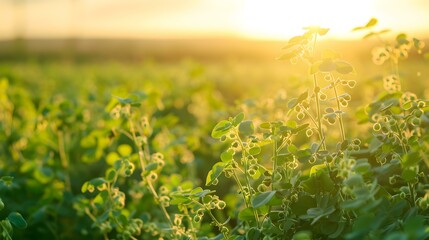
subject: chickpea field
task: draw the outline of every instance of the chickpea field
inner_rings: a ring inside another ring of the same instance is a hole
[[[217,49],[206,49],[208,58],[192,57],[134,60],[18,57],[0,60],[0,239],[226,239],[231,240],[306,239],[356,239],[421,240],[429,239],[429,59],[424,40],[407,34],[381,30],[375,18],[354,30],[364,38],[341,45],[331,44],[323,39],[330,34],[330,28],[306,27],[301,34],[274,46],[260,59],[254,56],[221,59],[213,57]]]

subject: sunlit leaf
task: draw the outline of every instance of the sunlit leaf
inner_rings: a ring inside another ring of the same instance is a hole
[[[223,136],[229,132],[229,131],[233,126],[230,122],[226,120],[222,120],[216,125],[212,131],[211,135],[212,137],[217,139]]]
[[[253,211],[253,208],[249,207],[244,209],[239,212],[238,217],[241,221],[254,221],[255,219]]]
[[[366,39],[370,37],[375,36],[375,33],[373,32],[371,32],[367,34],[362,38],[365,39]]]
[[[13,212],[9,214],[7,218],[14,226],[18,228],[23,229],[27,227],[27,223],[20,213],[16,212]]]
[[[253,134],[254,132],[254,126],[252,121],[250,120],[246,121],[245,121],[241,123],[240,122],[239,128],[239,132],[244,135],[248,136]]]
[[[232,125],[237,126],[243,121],[245,116],[243,112],[242,112],[238,114],[233,118],[232,123]]]
[[[327,59],[323,61],[319,66],[319,70],[322,72],[330,72],[336,70],[337,65],[336,65],[332,59]]]
[[[277,58],[279,60],[290,60],[292,58],[296,57],[297,55],[300,51],[300,50],[296,48],[284,54]]]
[[[258,208],[262,206],[267,204],[273,197],[275,195],[276,191],[267,191],[269,192],[264,192],[259,194],[255,196],[252,202],[252,207],[254,208]]]
[[[207,175],[206,181],[206,185],[209,186],[213,184],[213,182],[217,180],[217,179],[222,173],[225,167],[225,163],[221,162],[217,162],[212,168]]]
[[[256,155],[260,153],[261,151],[261,147],[258,145],[255,146],[249,149],[249,154],[254,155]]]
[[[338,73],[343,74],[348,74],[354,72],[354,67],[353,69],[352,65],[345,61],[335,61],[336,68],[335,69]]]
[[[221,156],[220,157],[222,161],[223,162],[227,163],[232,161],[234,153],[234,150],[230,149],[229,149],[225,151],[221,154]]]
[[[378,22],[379,21],[375,18],[371,18],[365,26],[365,28],[367,28],[375,26]]]

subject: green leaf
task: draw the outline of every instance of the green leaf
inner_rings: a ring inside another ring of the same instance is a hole
[[[401,45],[403,44],[407,44],[410,42],[407,39],[407,35],[403,33],[399,34],[398,34],[396,38],[397,43]]]
[[[308,129],[306,128],[310,125],[306,123],[307,124],[303,124],[298,126],[292,130],[293,133],[297,133],[305,129]]]
[[[379,21],[375,18],[371,18],[365,26],[365,28],[367,28],[375,26],[378,22]]]
[[[159,166],[157,162],[153,162],[148,164],[145,166],[145,171],[148,171],[149,172],[154,170],[158,168],[158,166]]]
[[[303,29],[307,30],[312,33],[316,33],[320,36],[322,36],[326,34],[329,30],[329,28],[322,28],[318,26],[309,26],[311,27],[306,27]]]
[[[172,201],[171,199],[170,204],[175,205],[184,204],[188,204],[192,202],[188,197],[177,195],[173,195],[172,197]]]
[[[255,145],[255,146],[249,149],[249,154],[254,155],[256,155],[260,153],[261,151],[261,147],[259,145]]]
[[[240,113],[233,118],[232,123],[233,126],[237,126],[243,121],[245,116],[243,112]]]
[[[27,227],[27,223],[20,213],[16,212],[13,212],[8,215],[8,220],[16,227],[20,229],[23,229]]]
[[[212,168],[207,175],[206,181],[206,185],[208,186],[212,184],[222,173],[225,167],[225,163],[221,162],[217,162]]]
[[[252,121],[250,120],[246,120],[248,121],[241,122],[239,126],[239,132],[244,135],[247,136],[252,135],[254,132],[254,126]]]
[[[3,209],[5,205],[0,197],[0,210],[2,210]]]
[[[337,223],[338,227],[337,225],[336,231],[330,234],[329,237],[329,238],[334,239],[338,239],[341,234],[343,231],[345,227],[345,221],[341,221]]]
[[[216,192],[211,190],[205,189],[207,190],[202,190],[202,188],[200,187],[197,188],[191,191],[191,194],[195,196],[200,198],[206,196],[208,194]]]
[[[81,188],[81,192],[84,193],[88,190],[88,188],[89,182],[88,181],[84,182],[84,183]]]
[[[322,170],[323,172],[326,168],[326,164],[323,163],[323,164],[314,165],[311,169],[310,172],[310,176],[312,176],[321,172]]]
[[[271,129],[271,124],[268,122],[263,122],[265,123],[261,123],[259,127],[263,129]]]
[[[307,99],[308,95],[308,91],[303,92],[299,97],[298,96],[297,103],[300,103],[306,99]]]
[[[355,166],[353,166],[352,170],[357,172],[361,174],[364,174],[370,171],[371,167],[371,165],[369,164],[367,159],[359,159],[358,161],[357,159]]]
[[[1,182],[7,186],[10,186],[11,185],[14,178],[15,177],[9,176],[3,176],[2,178],[1,176],[0,182]]]
[[[233,127],[232,123],[226,120],[222,120],[216,125],[212,131],[211,136],[216,139],[218,139],[220,138],[229,132],[229,130]]]
[[[296,98],[291,98],[293,99],[289,100],[287,104],[289,109],[291,109],[295,107],[298,103],[298,99]],[[429,60],[429,57],[428,58]]]
[[[97,187],[107,182],[106,181],[104,178],[98,177],[100,178],[96,178],[89,181],[89,184],[94,185],[92,186]]]
[[[354,72],[354,67],[353,69],[352,65],[345,61],[335,61],[336,69],[337,72],[341,74],[348,74]]]
[[[354,31],[362,30],[365,28],[361,26],[357,27],[356,27],[351,30]]]
[[[253,211],[253,208],[249,207],[250,208],[246,208],[240,211],[238,215],[239,220],[248,222],[250,221],[254,221],[255,219]]]
[[[417,176],[417,173],[415,168],[409,167],[408,168],[404,168],[402,172],[402,178],[407,182],[413,182]]]
[[[115,178],[116,174],[116,170],[115,170],[112,168],[110,168],[110,169],[106,171],[106,181],[111,182],[113,182]]]
[[[120,145],[119,145],[117,149],[118,153],[122,156],[127,156],[131,155],[132,151],[131,145],[130,147],[128,144],[122,144]]]
[[[414,152],[410,152],[406,154],[405,154],[401,160],[402,166],[404,167],[408,167],[417,166],[418,164],[422,159],[422,158],[418,152],[412,151]]]
[[[312,238],[312,233],[309,231],[300,231],[296,233],[293,236],[292,240],[311,240]]]
[[[294,202],[291,203],[291,211],[298,216],[306,214],[308,209],[310,208],[314,208],[316,206],[316,202],[313,197],[306,195],[304,195],[299,197],[298,201]]]
[[[281,60],[291,60],[289,59],[293,58],[297,56],[297,54],[301,51],[297,48],[294,49],[282,55],[278,58],[276,59]]]
[[[232,161],[233,159],[234,151],[235,150],[229,149],[227,150],[222,153],[220,157],[222,161],[223,162],[228,163]]]
[[[318,72],[321,64],[322,64],[322,61],[317,61],[313,63],[310,68],[310,74],[314,74]]]
[[[276,191],[267,191],[269,192],[265,192],[261,193],[254,197],[253,201],[252,202],[252,207],[254,208],[258,208],[262,206],[267,204],[273,197],[275,195]]]
[[[252,227],[254,228],[250,228],[247,232],[246,235],[246,239],[251,240],[258,240],[262,239],[264,235],[263,234],[259,229]]]
[[[332,59],[325,59],[319,66],[319,70],[322,72],[330,72],[336,70],[336,65]]]

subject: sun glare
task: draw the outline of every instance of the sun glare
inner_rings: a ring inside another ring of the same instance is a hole
[[[373,16],[373,5],[371,0],[350,1],[338,0],[307,0],[291,1],[269,0],[263,1],[251,0],[245,1],[241,11],[238,15],[238,27],[240,34],[246,37],[261,39],[281,39],[302,33],[302,28],[306,26],[316,26],[327,27],[331,29],[329,36],[337,38],[346,38],[350,37],[350,29],[365,22]]]

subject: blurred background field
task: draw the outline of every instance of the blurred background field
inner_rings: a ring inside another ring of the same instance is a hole
[[[286,120],[287,102],[313,85],[306,65],[277,60],[290,37],[301,34],[308,23],[304,19],[272,18],[270,12],[281,6],[273,0],[263,6],[255,1],[235,1],[230,5],[225,1],[208,1],[204,3],[188,0],[174,13],[179,1],[163,0],[159,5],[146,1],[139,2],[128,0],[123,3],[79,0],[71,2],[73,9],[67,8],[68,0],[48,6],[53,1],[1,1],[0,9],[3,21],[0,33],[0,176],[10,175],[16,178],[11,188],[1,186],[0,194],[7,207],[0,215],[1,220],[11,211],[19,211],[28,220],[29,230],[17,230],[16,235],[24,239],[36,235],[43,239],[73,239],[100,236],[90,232],[91,220],[78,214],[76,204],[82,198],[81,187],[84,182],[103,175],[106,168],[111,165],[108,157],[119,145],[130,143],[120,137],[113,140],[109,105],[115,97],[125,98],[135,93],[145,96],[147,103],[147,114],[152,117],[155,131],[153,138],[163,143],[152,148],[164,153],[179,170],[166,170],[166,175],[176,173],[193,180],[196,186],[203,186],[207,172],[218,159],[223,146],[210,137],[210,133],[217,122],[244,110],[249,118],[271,121]],[[347,76],[358,83],[349,93],[352,97],[345,117],[348,124],[347,134],[353,136],[355,132],[366,132],[367,126],[358,125],[354,112],[372,102],[383,89],[383,77],[389,70],[389,66],[372,64],[371,50],[379,44],[375,39],[361,40],[359,34],[343,38],[341,34],[350,32],[353,27],[364,24],[374,13],[384,16],[385,22],[396,33],[405,31],[420,37],[427,43],[427,2],[419,0],[413,6],[417,27],[408,22],[400,23],[393,21],[399,12],[378,12],[376,7],[370,11],[371,0],[359,3],[369,12],[360,13],[359,18],[344,20],[343,24],[322,16],[310,18],[316,24],[332,28],[332,33],[318,43],[317,48],[331,50],[341,54],[341,58],[353,65],[356,74]],[[429,98],[429,62],[425,48],[423,54],[412,53],[406,61],[399,63],[399,72],[405,83],[403,89],[414,92],[422,98]],[[359,6],[358,0],[345,10],[344,1],[327,1],[327,8],[341,5],[341,17],[353,16],[354,5]],[[231,16],[215,24],[223,10],[232,15],[241,5],[242,9],[239,27],[234,29]],[[70,163],[66,167],[62,161],[58,131],[65,131],[65,151]],[[306,10],[300,2],[299,6],[283,5],[290,12],[299,7],[304,18]],[[89,13],[107,9],[98,20]],[[398,1],[396,8],[407,6],[408,1]],[[389,6],[388,1],[380,0],[375,5]],[[114,9],[123,5],[116,15]],[[125,182],[127,190],[133,184]],[[221,195],[228,189],[218,189]],[[143,27],[126,27],[138,25],[139,21]],[[141,14],[142,18],[132,17]]]

